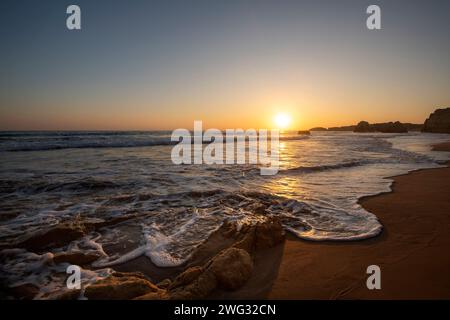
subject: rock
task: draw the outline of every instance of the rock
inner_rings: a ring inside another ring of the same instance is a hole
[[[122,300],[131,299],[152,293],[163,295],[164,291],[160,289],[145,278],[143,275],[135,273],[114,273],[108,277],[86,287],[84,294],[85,297],[91,300]]]
[[[450,108],[446,108],[444,109],[438,109],[433,112],[424,123],[423,131],[425,132],[438,133],[450,133]]]
[[[13,296],[18,298],[21,299],[28,300],[32,300],[39,292],[39,288],[34,285],[30,283],[26,283],[24,284],[10,288],[10,291]]]
[[[173,282],[169,279],[165,279],[163,280],[157,284],[158,287],[164,289],[166,289],[170,287],[172,283]]]
[[[198,276],[193,282],[185,286],[176,288],[168,292],[168,299],[173,300],[192,300],[203,299],[215,289],[217,288],[217,280],[215,275],[210,269],[206,269],[203,273]]]
[[[306,130],[300,130],[296,133],[299,135],[310,135],[310,131]]]
[[[253,268],[253,264],[252,259],[248,252],[242,249],[234,248],[228,248],[219,253],[202,267],[190,267],[176,278],[164,297],[173,300],[185,300],[202,299],[206,297],[214,290],[218,288],[229,290],[234,290],[240,288],[250,278]],[[155,295],[150,295],[146,298],[155,298]],[[143,299],[146,297],[140,297]]]
[[[366,121],[360,121],[357,125],[354,130],[354,132],[360,132],[362,133],[367,132],[373,132],[375,131],[373,127]]]
[[[404,123],[403,124],[409,132],[410,131],[422,131],[424,126],[423,124]]]
[[[42,249],[51,245],[57,247],[62,246],[68,243],[81,237],[85,234],[85,230],[83,226],[79,224],[69,223],[60,223],[60,224],[45,230],[26,236],[18,241],[18,243],[12,245],[17,248],[25,248],[32,251]]]
[[[54,299],[57,300],[77,300],[80,298],[81,290],[79,289],[69,289],[61,294]]]
[[[173,289],[191,283],[196,279],[204,272],[203,268],[199,266],[194,266],[196,267],[191,267],[186,270],[175,278],[175,280],[170,284],[169,289]]]
[[[80,252],[64,252],[62,253],[58,253],[53,256],[53,261],[58,264],[59,263],[68,263],[81,266],[84,265],[91,263],[98,259],[100,257],[98,254],[94,253],[85,253],[87,254]]]
[[[166,291],[164,290],[160,290],[156,292],[151,292],[135,298],[132,299],[134,300],[168,300],[169,298]]]
[[[234,290],[240,288],[250,278],[253,268],[252,258],[248,252],[242,249],[234,248],[230,248],[223,251],[213,259],[211,266],[209,268],[216,277],[219,287],[228,290]]]
[[[404,133],[408,132],[408,131],[405,125],[398,121],[394,122],[382,123],[370,124],[366,121],[360,121],[356,127],[355,126],[354,132],[358,132],[362,133],[367,132],[372,132],[393,133]]]
[[[315,127],[313,128],[312,128],[308,131],[326,131],[329,129],[322,127]]]
[[[349,126],[333,127],[328,128],[328,131],[354,131],[356,127],[355,125],[351,125]]]
[[[408,131],[405,125],[404,125],[398,121],[394,122],[382,123],[373,124],[372,127],[376,130],[374,131],[385,133],[404,133],[408,132]]]
[[[140,273],[122,273],[116,272],[107,278],[99,281],[85,288],[84,296],[90,299],[125,299],[148,300],[184,300],[203,299],[216,289],[235,290],[243,286],[252,275],[253,265],[252,254],[257,250],[273,247],[283,242],[285,238],[283,229],[278,219],[273,217],[266,217],[266,221],[253,225],[244,226],[238,231],[235,224],[228,222],[223,224],[224,232],[233,238],[239,239],[230,247],[223,250],[201,266],[193,266],[188,268],[172,281],[165,279],[157,285],[153,284]]]
[[[284,242],[285,238],[285,233],[283,228],[279,220],[275,218],[269,218],[266,222],[257,224],[249,227],[245,230],[243,230],[244,235],[242,239],[233,246],[245,250],[251,254],[255,251],[258,250],[270,248]]]

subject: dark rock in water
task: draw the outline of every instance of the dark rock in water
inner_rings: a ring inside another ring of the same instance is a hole
[[[326,131],[329,129],[322,127],[315,127],[313,128],[312,128],[308,131]]]
[[[297,134],[302,135],[310,135],[310,131],[306,130],[299,130],[297,133]]]
[[[432,113],[424,123],[423,132],[440,133],[450,133],[450,108],[447,108],[443,109],[438,109]]]
[[[100,257],[99,254],[94,253],[72,252],[64,252],[62,253],[56,253],[53,257],[53,261],[58,264],[59,263],[68,263],[81,266],[84,265],[91,263],[98,259]]]
[[[85,234],[85,230],[84,226],[79,224],[73,223],[60,223],[52,228],[29,235],[26,236],[19,240],[18,243],[14,244],[14,247],[21,248],[25,248],[32,251],[39,250],[47,247],[51,245],[58,247],[66,244],[81,237]]]

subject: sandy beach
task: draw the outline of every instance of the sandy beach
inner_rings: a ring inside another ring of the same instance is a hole
[[[383,233],[378,237],[364,241],[343,243],[331,242],[307,242],[288,236],[284,246],[280,265],[268,298],[273,299],[450,299],[450,258],[447,253],[450,245],[450,167],[416,171],[405,175],[394,177],[392,192],[360,199],[362,206],[377,216],[384,226]],[[373,264],[380,265],[382,290],[368,290],[366,286],[366,267]],[[434,146],[434,150],[450,151],[450,142]]]

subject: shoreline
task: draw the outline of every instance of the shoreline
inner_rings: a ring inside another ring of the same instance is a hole
[[[377,216],[383,227],[382,233],[373,238],[351,242],[310,242],[288,235],[283,250],[281,261],[270,292],[266,298],[273,299],[450,299],[450,278],[447,273],[450,268],[450,258],[447,254],[450,242],[450,161],[446,167],[415,170],[406,174],[392,177],[391,191],[360,198],[358,203]],[[369,290],[366,286],[366,268],[373,264],[381,266],[381,290]],[[450,151],[450,142],[433,145],[433,151]]]

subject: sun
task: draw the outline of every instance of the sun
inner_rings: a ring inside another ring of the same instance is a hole
[[[274,121],[276,125],[279,129],[286,129],[289,125],[291,122],[291,117],[287,114],[283,113],[279,113],[275,116]]]

